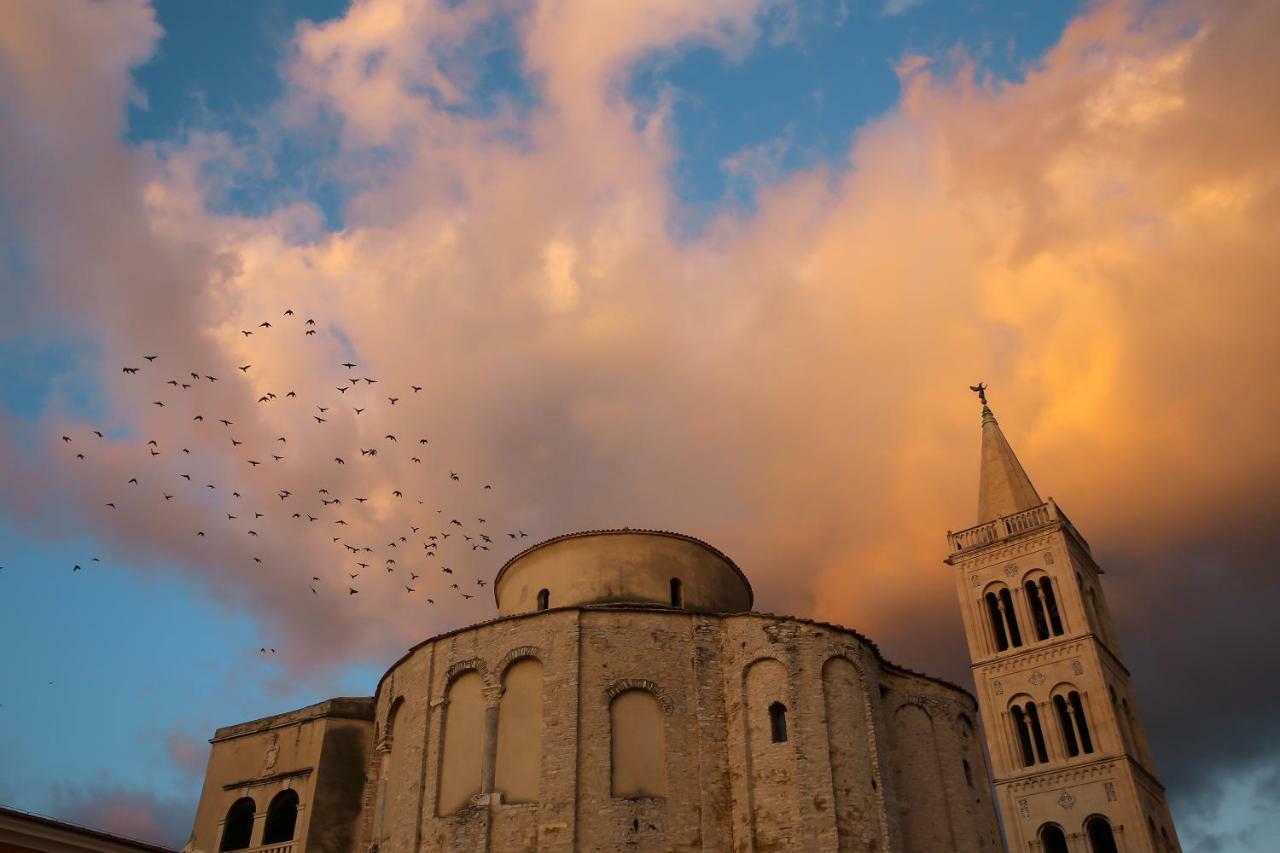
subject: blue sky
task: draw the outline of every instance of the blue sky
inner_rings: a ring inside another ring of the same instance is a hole
[[[119,553],[74,512],[54,519],[18,500],[0,505],[0,646],[9,652],[0,658],[0,803],[75,820],[97,792],[122,790],[156,797],[167,840],[181,844],[198,796],[204,754],[190,755],[216,728],[337,695],[367,695],[390,660],[368,659],[294,673],[256,653],[278,636],[264,612],[243,608],[210,577],[135,547]],[[648,53],[630,67],[621,94],[643,114],[670,98],[673,161],[666,176],[674,202],[666,225],[682,241],[695,241],[718,216],[753,216],[761,186],[826,168],[834,185],[845,174],[858,133],[896,111],[901,94],[897,68],[908,56],[928,56],[939,74],[951,73],[964,56],[993,90],[1022,83],[1083,6],[1077,2],[831,0],[769,6],[759,19],[760,35],[739,55],[696,41]],[[347,11],[343,0],[291,0],[203,4],[156,0],[156,19],[163,32],[150,58],[130,72],[133,90],[120,141],[129,152],[179,149],[197,134],[225,134],[248,159],[204,200],[210,214],[261,219],[298,200],[316,205],[328,232],[342,233],[349,224],[349,202],[365,188],[333,164],[341,145],[335,135],[277,120],[287,85],[282,73],[300,23],[335,20]],[[10,240],[0,265],[4,295],[35,328],[23,331],[11,320],[0,326],[0,363],[7,365],[0,400],[12,440],[40,454],[41,430],[54,418],[96,423],[114,409],[92,366],[106,346],[73,324],[63,325],[44,299],[41,267],[28,263],[27,246]],[[476,87],[461,110],[479,114],[539,109],[540,88],[524,71],[519,22],[503,18],[486,31]],[[1264,794],[1274,770],[1264,763],[1236,784],[1238,791],[1187,805],[1204,827],[1224,829],[1278,823]],[[1261,841],[1245,838],[1219,849],[1262,850]],[[6,489],[18,494],[22,485],[6,474]]]

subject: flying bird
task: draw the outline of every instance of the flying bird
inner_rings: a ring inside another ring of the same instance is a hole
[[[149,362],[154,362],[158,357],[158,355],[147,355],[142,357]]]

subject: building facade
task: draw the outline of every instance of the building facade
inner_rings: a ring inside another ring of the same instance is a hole
[[[1010,850],[1043,853],[1175,853],[1181,849],[1120,652],[1101,582],[1102,571],[1091,555],[1089,544],[1052,499],[1041,500],[983,398],[978,525],[950,535],[947,561],[954,570],[1002,820]]]
[[[390,667],[372,697],[340,699],[216,731],[189,851],[404,853],[411,851],[581,851],[585,853],[835,851],[929,853],[1170,853],[1181,850],[1142,726],[1088,544],[1052,500],[1041,501],[984,401],[978,525],[948,537],[978,695],[887,662],[869,639],[838,625],[755,612],[748,578],[726,555],[696,539],[676,533],[624,529],[573,534],[545,541],[508,560],[494,580],[497,618],[425,640]]]
[[[498,618],[424,641],[391,666],[369,700],[339,700],[217,731],[189,850],[334,851],[832,851],[998,851],[1002,849],[974,698],[956,686],[892,665],[866,637],[836,625],[753,612],[751,587],[740,569],[722,553],[691,537],[662,532],[619,530],[568,535],[537,545],[507,563],[495,579]]]

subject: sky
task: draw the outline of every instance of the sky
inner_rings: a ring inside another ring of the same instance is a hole
[[[180,846],[189,833],[213,729],[338,695],[369,695],[385,668],[417,640],[494,615],[489,578],[526,544],[568,531],[626,526],[681,530],[716,544],[750,574],[759,609],[837,622],[869,634],[892,661],[971,684],[944,535],[974,523],[980,412],[966,386],[985,379],[993,408],[1041,495],[1052,495],[1092,543],[1183,844],[1188,851],[1267,851],[1280,825],[1280,647],[1273,627],[1280,600],[1278,355],[1280,167],[1280,6],[1265,0],[1140,2],[525,0],[266,0],[260,3],[11,0],[0,7],[0,648],[0,803]]]

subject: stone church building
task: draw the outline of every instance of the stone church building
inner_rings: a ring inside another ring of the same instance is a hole
[[[1039,853],[1166,853],[1180,849],[1119,653],[1089,545],[1052,500],[1041,501],[984,402],[978,526],[947,536],[979,694],[890,663],[865,636],[837,625],[754,611],[749,579],[731,559],[707,543],[677,533],[623,529],[564,535],[536,545],[506,562],[494,582],[497,618],[425,640],[390,666],[372,697],[340,698],[216,731],[189,851],[253,850],[261,853],[433,851],[627,851],[753,851],[1035,851]]]

